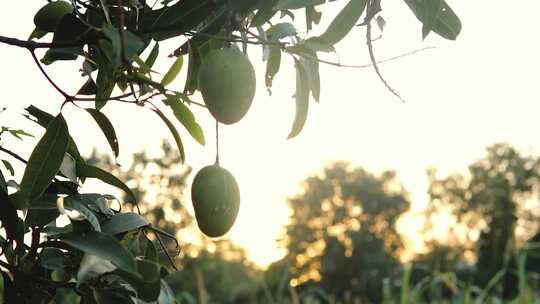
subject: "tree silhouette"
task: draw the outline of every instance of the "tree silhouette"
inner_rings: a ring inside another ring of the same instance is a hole
[[[320,282],[324,289],[340,298],[344,297],[347,291],[357,296],[367,296],[376,303],[381,300],[382,279],[392,274],[394,269],[399,263],[397,259],[403,247],[400,236],[396,229],[396,223],[400,215],[407,211],[410,205],[407,194],[393,172],[385,172],[378,176],[372,174],[361,168],[353,168],[345,163],[336,163],[325,168],[321,175],[308,177],[304,182],[304,191],[289,200],[289,205],[292,210],[291,220],[287,228],[283,242],[293,260],[292,273],[296,274],[295,283],[304,283],[310,280]]]

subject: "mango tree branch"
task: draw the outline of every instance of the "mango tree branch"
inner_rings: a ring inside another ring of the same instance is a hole
[[[44,76],[53,87],[64,97],[66,101],[72,101],[73,97],[68,94],[61,89],[49,76],[46,72],[41,65],[41,64],[35,54],[34,50],[30,48],[30,52],[34,61]]]
[[[65,42],[41,42],[22,40],[15,38],[3,36],[0,36],[0,43],[6,44],[31,50],[42,48],[59,48],[70,47],[81,46],[85,44],[85,42],[81,40]]]

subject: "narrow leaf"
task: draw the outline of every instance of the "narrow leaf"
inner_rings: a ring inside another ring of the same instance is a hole
[[[308,79],[305,71],[302,65],[299,61],[295,59],[296,77],[296,91],[295,95],[296,103],[296,110],[295,117],[292,128],[288,136],[288,139],[292,138],[298,135],[301,131],[306,121],[307,117],[309,102],[309,88]]]
[[[320,82],[319,67],[319,63],[317,58],[317,54],[311,50],[305,50],[306,56],[302,56],[300,59],[300,62],[306,72],[306,76],[307,76],[311,93],[314,99],[318,102],[320,101]]]
[[[116,266],[130,273],[137,273],[137,267],[133,255],[128,251],[113,237],[107,234],[95,231],[90,231],[83,234],[68,233],[60,236],[59,239],[65,243],[88,254],[110,261]]]
[[[367,4],[367,0],[350,0],[348,4],[341,10],[331,23],[327,29],[320,37],[322,39],[331,45],[333,45],[337,43],[341,40],[348,34],[358,21],[362,14]]]
[[[174,63],[172,65],[162,79],[161,82],[162,85],[165,86],[171,83],[176,77],[180,71],[183,65],[183,56],[178,56]]]
[[[51,114],[47,113],[32,105],[24,109],[31,115],[37,119],[37,123],[46,129],[49,124],[54,118]],[[83,163],[85,162],[81,155],[75,142],[71,136],[69,136],[69,140],[67,152],[75,159],[77,163]]]
[[[137,265],[140,276],[135,276],[130,273],[126,273],[121,270],[116,271],[116,273],[127,281],[137,292],[137,296],[140,297],[142,301],[152,302],[157,300],[160,294],[160,270],[159,264],[151,261],[145,260],[137,260]]]
[[[135,213],[119,213],[112,217],[108,220],[102,224],[102,231],[109,234],[113,235],[141,228],[150,225],[147,219]]]
[[[268,61],[267,62],[265,78],[265,82],[267,89],[271,92],[270,90],[272,86],[273,79],[278,72],[280,68],[281,60],[281,49],[277,46],[272,45],[268,47],[269,53]]]
[[[119,188],[127,194],[126,201],[134,203],[136,200],[135,196],[128,186],[126,185],[120,180],[113,175],[108,172],[97,167],[85,164],[77,164],[77,169],[76,167],[77,176],[87,178],[96,178],[108,184]]]
[[[202,145],[205,145],[205,140],[203,131],[199,124],[195,121],[195,117],[189,108],[180,100],[179,96],[175,95],[168,95],[165,103],[172,109],[175,116],[182,125],[187,129],[190,134],[196,141]]]
[[[10,172],[10,173],[12,177],[15,173],[14,169],[10,162],[6,160],[2,160],[3,165],[4,165],[9,172]]]
[[[118,157],[119,153],[119,149],[118,140],[113,126],[109,119],[101,112],[95,109],[85,109],[94,119],[104,134],[115,156]]]
[[[146,67],[151,68],[152,68],[156,60],[159,53],[159,43],[155,43],[148,57],[145,62]]]
[[[326,1],[324,0],[279,0],[277,6],[278,10],[287,10],[303,8],[310,6],[313,6],[322,4]]]
[[[437,22],[439,14],[441,11],[442,0],[429,0],[427,1],[423,1],[424,5],[423,9],[425,18],[423,23],[422,34],[423,39],[425,39],[429,33],[433,30]]]
[[[277,41],[283,38],[296,35],[297,31],[295,27],[292,23],[279,23],[274,25],[267,30],[266,34],[269,40],[276,41]]]
[[[451,40],[455,40],[460,33],[462,25],[460,19],[445,1],[442,1],[438,15],[431,29],[443,38]],[[426,7],[426,1],[416,0],[404,0],[411,10],[420,21],[424,24],[429,22],[429,16],[425,15]],[[429,0],[434,1],[436,0]]]
[[[5,188],[1,186],[0,191],[0,221],[2,225],[5,230],[7,238],[10,240],[15,240],[22,245],[22,239],[18,239],[17,229],[18,221],[17,223],[18,216],[17,212],[13,204],[13,202]]]
[[[251,22],[250,27],[256,27],[261,26],[272,18],[272,17],[277,11],[278,10],[274,8],[275,4],[280,0],[267,0],[269,1],[264,1],[264,2],[263,6],[259,9],[257,11]]]
[[[34,149],[30,157],[21,181],[20,190],[20,201],[24,206],[31,200],[39,196],[43,193],[54,177],[58,172],[67,149],[69,134],[67,125],[62,114],[58,114],[47,127],[47,130]]]
[[[91,225],[95,231],[101,231],[101,226],[95,214],[83,204],[80,202],[76,200],[71,197],[67,197],[65,200],[65,207],[68,209],[75,210],[79,212]]]
[[[177,130],[176,130],[174,126],[171,122],[160,110],[156,108],[154,111],[164,122],[165,123],[172,134],[174,138],[178,148],[180,155],[181,159],[181,163],[185,161],[185,154],[183,145],[180,137]]]

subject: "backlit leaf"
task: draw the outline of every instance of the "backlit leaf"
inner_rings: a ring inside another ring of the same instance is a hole
[[[97,167],[85,164],[77,164],[76,172],[77,170],[77,176],[85,178],[96,178],[108,184],[119,188],[123,190],[127,194],[126,201],[134,203],[136,200],[135,196],[128,186],[126,185],[120,180],[113,175],[106,171]]]
[[[175,116],[178,120],[188,131],[196,141],[202,145],[205,145],[205,140],[203,131],[199,124],[195,121],[195,117],[189,108],[189,107],[184,104],[177,95],[168,95],[165,103],[172,109]]]
[[[330,45],[334,45],[343,39],[351,30],[356,24],[360,18],[367,4],[367,0],[350,0],[348,4],[341,10],[328,27],[326,31],[319,37]]]
[[[21,207],[26,207],[29,201],[39,196],[43,193],[54,177],[58,172],[67,149],[69,134],[67,125],[62,114],[58,114],[50,123],[47,127],[47,130],[35,147],[28,161],[20,186],[19,202],[23,204]]]
[[[296,94],[295,92],[296,110],[295,117],[292,128],[288,136],[288,139],[292,138],[298,135],[302,130],[307,118],[309,102],[309,84],[306,72],[302,65],[299,61],[295,59],[296,77]]]
[[[171,122],[160,110],[156,108],[154,111],[164,122],[170,131],[173,136],[180,154],[182,164],[185,160],[185,154],[183,145],[180,137],[177,130]]]
[[[118,140],[113,126],[109,119],[101,112],[95,109],[85,109],[94,119],[104,134],[115,156],[118,157],[119,153],[119,149]]]
[[[130,273],[137,273],[137,267],[133,255],[128,251],[113,237],[107,234],[95,231],[89,231],[82,234],[69,233],[59,236],[59,239],[63,242],[71,246],[88,254],[93,255],[111,262],[116,266]]]

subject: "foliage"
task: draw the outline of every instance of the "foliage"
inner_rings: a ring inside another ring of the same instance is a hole
[[[321,176],[311,176],[304,182],[304,192],[288,201],[292,212],[290,223],[287,228],[285,242],[288,253],[293,257],[293,272],[297,277],[297,282],[302,283],[309,279],[318,281],[328,291],[340,298],[344,296],[346,289],[357,295],[369,295],[372,301],[378,302],[383,278],[392,275],[392,269],[398,265],[397,258],[402,247],[400,236],[396,229],[396,222],[400,215],[408,209],[410,204],[406,193],[393,172],[385,172],[379,176],[373,175],[361,168],[352,168],[343,162],[325,168]]]
[[[498,144],[488,147],[486,157],[469,166],[470,177],[455,174],[443,179],[437,179],[434,172],[431,173],[431,184],[429,192],[432,200],[431,213],[441,212],[444,208],[451,211],[465,231],[462,235],[471,235],[469,231],[480,231],[479,240],[467,240],[462,243],[468,248],[472,248],[478,260],[477,267],[480,271],[477,276],[478,284],[485,285],[501,269],[509,265],[514,251],[525,239],[538,231],[538,215],[534,208],[525,204],[537,201],[540,184],[540,159],[534,156],[524,156],[512,147],[506,144]],[[519,235],[516,231],[523,231]]]
[[[62,113],[64,105],[75,105],[88,113],[97,123],[109,143],[114,155],[118,156],[120,148],[113,124],[101,109],[112,102],[141,107],[154,112],[163,121],[174,137],[180,163],[186,159],[182,138],[170,117],[171,113],[196,141],[205,144],[204,132],[189,108],[194,105],[205,106],[197,99],[199,69],[210,51],[227,47],[241,47],[245,54],[250,45],[262,46],[268,55],[265,83],[270,90],[273,77],[279,72],[282,53],[293,57],[297,74],[296,93],[296,115],[289,137],[298,135],[306,121],[310,94],[319,101],[318,52],[334,51],[334,45],[340,41],[359,23],[367,28],[369,38],[371,21],[381,11],[380,0],[350,0],[321,36],[312,36],[309,31],[319,22],[324,0],[267,0],[263,1],[221,0],[146,1],[74,0],[67,2],[44,2],[34,19],[36,27],[27,41],[0,35],[0,43],[28,50],[39,72],[62,97],[53,115],[30,105],[25,115],[46,129],[27,161],[8,147],[0,147],[1,151],[26,165],[20,181],[6,181],[4,170],[0,171],[0,220],[6,236],[0,239],[2,259],[0,263],[4,289],[4,301],[11,303],[44,303],[61,296],[80,298],[82,303],[169,303],[173,302],[171,290],[163,279],[167,274],[166,267],[159,260],[156,246],[147,234],[169,236],[173,235],[154,226],[138,212],[121,212],[112,205],[137,204],[140,197],[117,176],[86,161],[81,155]],[[448,39],[455,39],[461,28],[459,19],[444,1],[407,1],[407,5],[422,23],[424,37],[432,31]],[[44,66],[58,61],[72,61],[74,69],[82,71],[83,84],[75,95],[68,94],[59,82],[47,73]],[[162,78],[152,67],[161,54],[160,41],[182,36],[182,44],[170,54],[177,57]],[[97,179],[126,193],[121,203],[109,194],[81,193],[80,188],[87,179]],[[279,14],[292,18],[305,13],[308,33],[304,37],[293,23],[280,20]],[[184,57],[188,59],[184,90],[174,90],[170,84],[183,68]],[[2,125],[1,135],[25,136],[25,132]],[[45,55],[39,60],[36,53],[37,49],[46,49]],[[13,171],[13,165],[3,160],[6,170]],[[75,66],[75,59],[82,59],[82,67]],[[372,60],[376,67],[372,49],[369,47]]]

